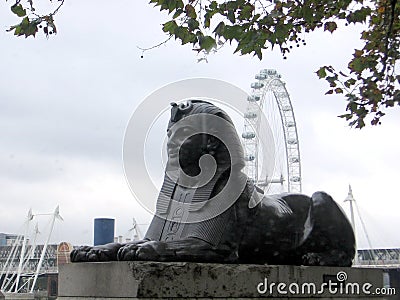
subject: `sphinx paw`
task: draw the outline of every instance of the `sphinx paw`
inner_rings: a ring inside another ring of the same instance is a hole
[[[138,244],[128,244],[120,248],[118,252],[118,260],[122,261],[145,260],[149,261],[150,260],[159,260],[161,254],[159,253],[161,242],[153,241],[148,241]]]
[[[97,262],[115,260],[113,257],[112,252],[110,249],[98,247],[84,246],[80,246],[72,251],[70,255],[72,263],[73,262]]]
[[[308,253],[302,256],[303,264],[303,265],[312,266],[317,266],[322,265],[321,260],[321,255],[318,253],[314,253],[310,252],[312,253]]]
[[[138,249],[139,245],[140,244],[128,244],[126,245],[121,247],[118,252],[117,257],[118,260],[121,261],[131,261],[136,260],[137,256],[136,253]]]
[[[87,246],[81,246],[71,251],[70,256],[71,262],[84,262],[88,261],[87,258],[87,254],[90,250],[93,247]]]

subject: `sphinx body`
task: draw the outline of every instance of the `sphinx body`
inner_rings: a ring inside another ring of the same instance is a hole
[[[244,156],[238,136],[231,120],[223,110],[205,101],[192,100],[185,104],[177,105],[173,103],[168,130],[168,159],[163,186],[158,197],[156,213],[143,240],[125,244],[116,243],[93,247],[84,246],[74,250],[71,254],[72,262],[87,261],[134,260],[216,262],[233,263],[256,263],[304,265],[350,266],[355,253],[355,237],[350,223],[335,201],[325,192],[317,192],[310,197],[300,194],[288,194],[266,195],[251,182],[242,171],[244,164]],[[206,155],[210,164],[202,164],[202,160]]]

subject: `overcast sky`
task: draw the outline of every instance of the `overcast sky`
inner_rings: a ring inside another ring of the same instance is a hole
[[[307,45],[296,49],[284,61],[280,53],[265,52],[263,61],[232,54],[232,48],[227,47],[209,58],[207,63],[197,63],[198,58],[188,45],[183,47],[174,41],[142,55],[136,46],[151,47],[166,38],[161,29],[165,16],[144,1],[88,1],[68,0],[55,18],[59,33],[47,39],[40,34],[35,38],[18,38],[6,32],[7,26],[18,22],[9,10],[10,2],[0,1],[0,42],[2,55],[0,59],[0,232],[18,233],[30,207],[34,213],[52,212],[58,204],[65,222],[57,222],[52,241],[59,242],[65,240],[77,244],[91,244],[93,240],[93,218],[98,217],[112,217],[116,219],[116,235],[127,235],[134,216],[140,224],[148,224],[151,217],[134,199],[124,177],[122,155],[124,131],[131,115],[142,100],[153,91],[171,82],[194,77],[207,77],[227,81],[249,92],[256,73],[265,68],[276,69],[285,81],[293,104],[299,134],[302,168],[303,192],[310,195],[319,189],[329,193],[342,205],[351,184],[374,247],[400,247],[400,239],[396,230],[400,227],[398,187],[400,163],[398,130],[400,123],[400,110],[392,110],[379,127],[358,130],[348,128],[344,120],[337,118],[345,109],[344,98],[337,96],[324,96],[328,84],[317,79],[315,72],[320,66],[328,64],[344,69],[355,48],[360,45],[358,28],[349,26],[333,34],[319,32],[305,36]],[[44,231],[48,219],[41,216],[39,226]],[[359,246],[366,247],[365,239],[361,237]],[[141,225],[142,232],[147,226]]]

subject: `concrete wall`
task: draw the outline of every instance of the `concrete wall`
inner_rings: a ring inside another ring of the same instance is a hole
[[[307,299],[312,298],[347,299],[383,299],[376,295],[363,293],[360,289],[360,295],[352,293],[352,288],[348,286],[348,294],[345,290],[348,284],[357,284],[362,290],[363,285],[368,284],[372,286],[368,289],[371,293],[375,287],[383,288],[383,271],[379,269],[372,269],[321,267],[288,266],[236,265],[193,263],[124,262],[110,262],[108,263],[76,263],[60,266],[59,275],[59,299],[64,300],[96,298],[102,299],[167,298],[237,298],[248,298],[271,297],[283,299]],[[307,293],[309,284],[315,284],[316,292]],[[331,288],[337,287],[336,293],[329,292],[328,285],[331,280]],[[293,293],[299,286],[300,293]],[[338,280],[338,274],[344,275]],[[325,283],[325,290],[320,288]],[[320,290],[320,294],[316,293]]]

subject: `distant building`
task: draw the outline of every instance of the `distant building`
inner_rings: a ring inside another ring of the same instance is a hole
[[[0,233],[0,246],[10,246],[14,244],[18,237],[18,235],[12,234]]]
[[[64,264],[70,263],[70,253],[72,252],[73,248],[72,244],[65,242],[61,242],[57,247],[57,266]]]

